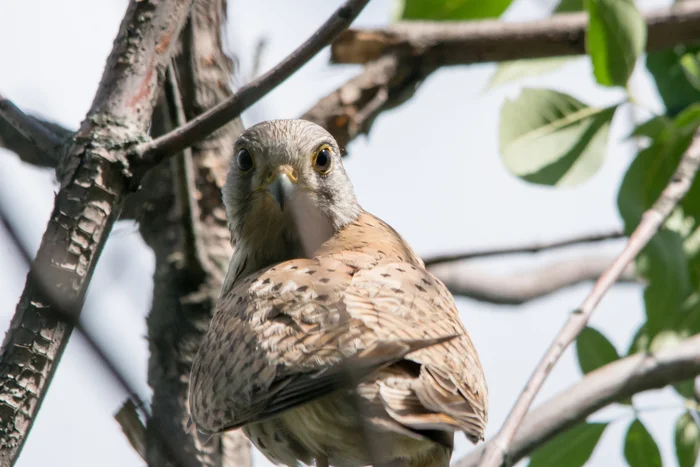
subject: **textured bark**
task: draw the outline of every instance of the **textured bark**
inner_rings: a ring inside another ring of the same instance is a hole
[[[199,441],[193,430],[185,431],[189,418],[187,399],[190,367],[211,317],[232,251],[221,194],[221,190],[235,140],[242,130],[242,123],[237,119],[208,138],[195,144],[190,150],[176,156],[147,175],[141,193],[148,195],[143,205],[134,197],[135,210],[141,209],[140,230],[145,240],[154,251],[156,260],[153,303],[148,319],[148,327],[150,355],[148,381],[153,389],[152,416],[147,428],[147,458],[149,465],[162,466],[169,463],[154,441],[160,429],[173,434],[175,443],[182,448],[187,457],[206,466],[251,466],[250,446],[240,431],[214,438],[205,443]],[[165,92],[160,111],[154,121],[154,130],[161,134],[200,114],[231,95],[230,81],[234,66],[222,49],[221,29],[226,17],[226,0],[196,0],[189,21],[180,38],[175,64],[179,92]]]
[[[119,213],[130,179],[125,151],[142,137],[149,124],[160,84],[159,80],[168,61],[172,38],[177,36],[188,14],[189,2],[180,0],[134,1],[129,5],[90,112],[75,137],[62,171],[62,187],[56,198],[54,208],[10,327],[2,346],[0,361],[0,466],[8,466],[14,463],[20,452],[70,336],[73,327],[50,306],[50,302],[56,303],[77,318],[92,274],[107,237]]]

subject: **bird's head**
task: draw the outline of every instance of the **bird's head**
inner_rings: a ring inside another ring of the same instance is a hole
[[[259,249],[286,249],[288,254],[309,256],[335,232],[358,217],[361,211],[351,183],[343,167],[338,146],[333,137],[322,127],[304,120],[275,120],[260,123],[246,130],[235,143],[234,155],[223,192],[223,197],[233,241],[238,246]]]

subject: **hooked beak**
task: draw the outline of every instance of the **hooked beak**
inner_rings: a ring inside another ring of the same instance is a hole
[[[296,186],[297,178],[294,170],[291,166],[283,165],[278,168],[277,171],[273,172],[266,182],[268,191],[280,207],[280,210],[283,211],[287,200],[289,199]]]

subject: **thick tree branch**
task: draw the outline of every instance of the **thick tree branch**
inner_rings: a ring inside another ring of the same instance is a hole
[[[657,232],[675,207],[691,187],[700,163],[700,132],[697,132],[689,148],[683,156],[676,171],[658,199],[650,209],[645,212],[640,223],[629,238],[625,248],[599,279],[579,309],[573,312],[535,369],[518,400],[495,438],[488,443],[479,465],[485,467],[495,467],[503,464],[514,436],[540,388],[564,351],[585,327],[594,309],[613,284],[617,281],[627,267]]]
[[[614,402],[624,400],[638,393],[648,390],[662,388],[668,385],[690,379],[700,374],[700,335],[696,335],[673,346],[665,348],[653,354],[641,353],[624,358],[604,366],[588,374],[581,380],[530,412],[524,419],[506,454],[509,463],[514,464],[532,453],[555,436],[572,427],[600,409]],[[453,467],[476,467],[481,459],[484,450],[495,441],[490,441],[453,464]]]
[[[63,141],[61,136],[56,134],[44,124],[38,120],[26,114],[0,93],[0,141],[5,145],[11,144],[16,146],[16,153],[25,152],[27,147],[32,148],[28,157],[38,165],[45,166],[55,165],[58,158],[58,152]]]
[[[154,297],[148,319],[148,332],[150,352],[148,381],[153,390],[153,416],[147,427],[147,458],[150,466],[168,465],[161,452],[151,448],[159,426],[165,426],[187,457],[195,459],[203,466],[251,467],[250,445],[240,430],[205,440],[198,439],[194,430],[186,430],[189,420],[187,397],[191,364],[210,321],[232,251],[221,191],[235,141],[244,128],[238,118],[225,126],[148,173],[144,179],[141,200],[129,200],[133,212],[141,212],[139,225],[142,236],[155,253]],[[222,49],[222,28],[226,21],[227,5],[225,0],[195,0],[189,20],[178,41],[174,67],[176,78],[170,73],[165,85],[159,111],[153,123],[154,136],[162,134],[181,125],[231,96],[230,79],[233,73],[233,62]]]
[[[79,311],[97,261],[113,224],[117,218],[129,183],[129,172],[126,163],[126,150],[143,135],[148,127],[160,83],[169,59],[171,47],[187,17],[191,1],[175,0],[131,0],[92,106],[67,155],[61,182],[62,187],[56,198],[54,209],[26,283],[25,288],[2,346],[0,361],[0,466],[10,466],[17,459],[62,355],[73,327],[70,322],[58,319],[47,294],[60,298],[65,309]],[[49,284],[52,288],[44,292],[43,284]]]
[[[138,146],[134,152],[147,165],[153,165],[169,155],[179,151],[210,134],[240,115],[245,110],[290,76],[333,40],[341,32],[346,29],[362,10],[369,0],[347,0],[310,38],[275,67],[253,82],[241,88],[236,94],[189,121],[186,125],[156,139]]]
[[[596,280],[603,274],[612,261],[610,257],[586,256],[557,261],[547,265],[507,275],[496,275],[490,274],[476,267],[472,268],[460,263],[450,263],[434,265],[429,268],[448,288],[452,294],[490,303],[516,305],[525,303],[577,284]],[[634,265],[630,264],[626,268],[617,282],[638,282],[639,278],[635,274]]]
[[[422,22],[414,21],[398,23],[385,29],[367,30],[350,30],[342,33],[332,45],[332,61],[336,63],[366,63],[377,59],[381,56],[399,51],[413,56],[420,55],[426,60],[444,66],[534,58],[585,54],[585,32],[588,16],[584,13],[559,14],[543,20],[528,22],[504,22],[499,20],[458,22]],[[671,47],[680,44],[698,41],[697,31],[700,26],[700,2],[696,0],[677,3],[671,7],[648,12],[644,16],[648,26],[647,50],[652,51]]]
[[[454,254],[432,256],[424,259],[425,266],[432,266],[443,263],[495,256],[499,256],[511,254],[530,253],[536,253],[547,250],[588,243],[598,242],[608,240],[624,238],[625,236],[624,231],[615,231],[582,235],[549,242],[539,242],[530,244],[470,251]]]
[[[586,14],[558,15],[548,19],[525,23],[508,23],[500,21],[458,22],[405,22],[380,30],[349,30],[342,33],[331,46],[332,60],[337,63],[366,63],[364,71],[321,100],[301,117],[324,126],[344,148],[358,134],[367,134],[378,115],[399,105],[410,99],[425,78],[442,66],[518,59],[581,54],[585,53],[585,36]],[[650,12],[645,15],[649,28],[648,50],[653,50],[698,40],[696,31],[700,25],[700,0],[676,3],[673,7]]]

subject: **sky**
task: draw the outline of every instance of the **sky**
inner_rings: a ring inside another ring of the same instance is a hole
[[[621,101],[623,93],[595,86],[588,60],[581,58],[550,74],[484,90],[495,66],[490,64],[445,68],[431,75],[408,103],[380,115],[369,134],[351,143],[345,165],[363,207],[398,229],[420,255],[531,243],[621,227],[616,205],[617,187],[634,153],[628,140],[631,111],[622,108],[613,121],[606,159],[602,169],[585,184],[563,190],[525,183],[507,172],[498,152],[499,110],[505,100],[517,97],[523,86],[555,88],[597,107]],[[11,0],[0,3],[0,91],[22,108],[76,130],[88,110],[126,6],[126,0]],[[81,336],[73,334],[17,467],[43,465],[78,466],[142,466],[112,417],[126,396],[90,353]],[[460,313],[480,355],[488,381],[490,413],[487,438],[496,433],[540,357],[568,316],[591,289],[586,283],[521,306],[492,305],[457,298]],[[110,236],[89,290],[83,317],[86,326],[101,341],[145,398],[151,393],[145,381],[147,366],[146,318],[152,290],[153,258],[133,223],[119,222]],[[266,71],[289,53],[331,14],[339,0],[257,1],[229,0],[229,22],[226,32],[226,49],[237,55],[243,69],[233,84],[245,84],[258,39],[269,41],[260,67]],[[11,209],[12,220],[33,252],[38,247],[58,189],[52,173],[23,164],[14,154],[0,148],[0,200]],[[242,116],[247,127],[265,119],[296,117],[362,69],[358,66],[330,65],[326,50]],[[609,337],[622,354],[644,317],[640,286],[622,285],[614,287],[599,305],[590,323]],[[672,426],[683,405],[668,388],[634,397],[643,421],[659,443],[665,465],[675,465]],[[624,243],[613,242],[531,256],[527,255],[473,262],[468,266],[492,274],[509,274],[566,257],[619,252]],[[24,284],[26,269],[0,229],[0,329],[7,329]],[[588,465],[623,466],[622,438],[634,415],[630,408],[612,407],[594,415],[591,420],[612,420]],[[581,378],[574,352],[569,348],[550,376],[534,404],[544,401]],[[639,65],[630,84],[636,98],[647,108],[660,113],[663,108],[646,71]],[[377,27],[390,23],[396,6],[392,0],[372,0],[354,26]],[[546,17],[554,0],[516,0],[504,17],[509,21]],[[454,459],[468,452],[472,446],[459,434]],[[668,1],[648,0],[637,3],[643,10],[668,5]],[[255,455],[256,466],[270,465],[260,454]]]

